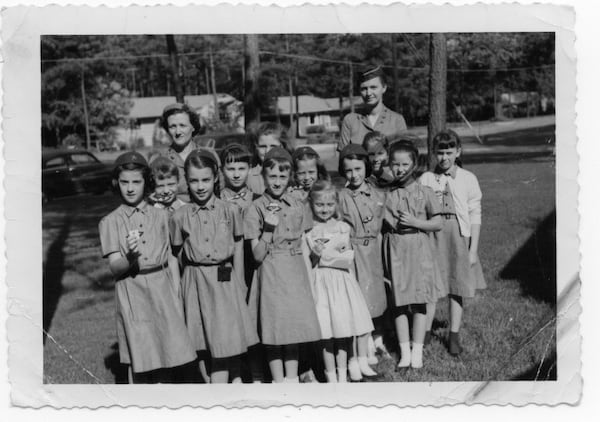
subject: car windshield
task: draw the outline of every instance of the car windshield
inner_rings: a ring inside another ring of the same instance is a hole
[[[72,154],[70,157],[71,162],[74,164],[86,164],[97,163],[99,162],[95,157],[90,154],[82,153],[78,153],[80,154]]]
[[[55,157],[46,161],[43,167],[47,169],[61,167],[66,165],[65,158],[63,157]]]

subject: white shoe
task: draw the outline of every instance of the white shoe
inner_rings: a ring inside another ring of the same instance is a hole
[[[348,365],[348,370],[350,377],[351,381],[360,381],[362,380],[362,376],[358,361],[356,358],[353,358],[349,360]]]
[[[411,351],[410,344],[411,343],[408,342],[404,343],[400,343],[401,358],[400,359],[397,366],[398,368],[402,368],[409,367],[411,364]]]
[[[415,343],[414,342],[412,346],[411,357],[411,367],[414,368],[422,368],[423,366],[423,344]]]
[[[369,366],[368,361],[366,357],[358,357],[358,362],[360,370],[362,374],[363,375],[369,377],[377,376],[379,374],[376,372]]]

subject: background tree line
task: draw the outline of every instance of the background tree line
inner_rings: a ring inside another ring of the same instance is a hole
[[[41,40],[42,102],[42,137],[44,145],[57,146],[69,135],[76,135],[85,140],[87,126],[93,139],[110,138],[110,127],[126,123],[132,97],[175,96],[178,87],[186,96],[212,93],[212,81],[217,92],[244,99],[244,36],[240,35],[177,35],[173,37],[178,59],[176,77],[172,71],[172,46],[168,46],[165,35],[127,35],[43,36]],[[352,93],[358,96],[358,88],[350,82],[353,75],[370,66],[384,64],[389,78],[385,103],[403,114],[409,126],[428,124],[429,34],[273,34],[258,36],[260,65],[257,103],[263,114],[268,114],[277,96],[310,95],[326,98],[348,97]],[[471,121],[495,117],[500,94],[504,92],[532,91],[554,99],[554,33],[453,33],[446,35],[447,59],[447,120],[459,120],[454,111],[457,105]]]

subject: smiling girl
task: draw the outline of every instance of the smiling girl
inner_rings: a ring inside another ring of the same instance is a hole
[[[264,181],[266,188],[264,195],[254,201],[245,214],[244,222],[245,238],[251,241],[254,257],[258,265],[258,283],[252,283],[251,300],[257,300],[259,305],[258,316],[258,324],[261,341],[265,346],[273,382],[298,382],[298,362],[299,344],[319,340],[321,335],[311,290],[308,270],[310,266],[308,251],[305,250],[304,233],[312,228],[312,220],[309,209],[305,207],[303,202],[286,192],[292,176],[292,159],[288,152],[279,146],[266,153],[263,168]]]
[[[350,144],[341,151],[338,172],[346,178],[347,184],[341,191],[339,196],[340,212],[343,220],[351,226],[350,242],[353,246],[355,257],[355,271],[357,280],[367,304],[372,318],[376,320],[378,328],[382,326],[382,320],[386,307],[386,296],[381,251],[381,232],[385,197],[385,193],[373,187],[367,180],[371,173],[371,164],[367,153],[361,145]],[[367,360],[369,335],[357,336],[356,345],[358,359],[351,359],[349,363],[350,376],[354,380],[360,379],[363,375],[372,377],[378,374],[370,368]],[[381,330],[375,336],[376,343],[383,349]]]
[[[240,362],[239,356],[259,341],[255,329],[252,325],[244,294],[243,230],[240,207],[217,198],[214,193],[218,185],[218,166],[213,154],[204,150],[194,150],[185,161],[185,172],[192,203],[175,211],[169,225],[173,253],[177,254],[183,249],[183,273],[182,284],[186,325],[196,351],[205,365],[200,367],[202,372],[209,371],[211,383],[227,383],[231,372],[234,383],[239,380]]]
[[[354,254],[350,242],[351,227],[347,223],[337,220],[337,197],[335,189],[330,182],[321,180],[314,183],[309,198],[315,222],[313,229],[306,236],[309,247],[315,258],[314,279],[315,300],[322,338],[322,350],[327,382],[346,382],[348,355],[352,346],[352,337],[368,334],[373,330],[370,314],[363,296],[353,274]]]
[[[264,122],[259,124],[254,135],[254,144],[255,148],[254,155],[254,166],[250,170],[247,182],[248,188],[255,193],[260,195],[264,192],[265,188],[264,180],[262,172],[263,164],[266,155],[273,147],[282,147],[290,152],[287,129],[283,126],[279,124],[271,122]]]
[[[195,354],[185,328],[183,312],[180,303],[180,280],[177,259],[172,255],[168,239],[168,212],[149,205],[143,198],[151,191],[151,174],[145,159],[137,152],[128,152],[117,158],[113,175],[113,186],[120,196],[123,204],[100,221],[99,230],[103,257],[108,259],[110,269],[117,281],[115,288],[118,343],[120,362],[129,366],[130,382],[157,382],[174,381],[168,375],[174,373],[162,369],[179,366],[194,361]]]
[[[393,312],[401,355],[397,368],[411,367],[420,369],[423,365],[423,346],[426,328],[427,303],[435,302],[441,295],[440,290],[441,279],[431,242],[427,233],[440,230],[442,226],[439,204],[432,189],[416,182],[414,173],[418,162],[418,151],[411,141],[398,141],[390,146],[390,167],[395,178],[393,187],[388,194],[385,201],[384,256],[385,269],[392,282]],[[412,313],[412,330],[409,330],[409,317]],[[411,346],[411,331],[413,341]]]
[[[293,156],[295,181],[295,186],[291,189],[299,198],[303,200],[307,199],[309,193],[314,183],[318,180],[329,180],[329,175],[325,167],[321,161],[319,154],[312,148],[308,146],[302,146],[294,150]]]

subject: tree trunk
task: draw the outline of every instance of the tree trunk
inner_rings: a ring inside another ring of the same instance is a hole
[[[445,34],[441,33],[434,33],[430,35],[430,67],[429,90],[429,111],[428,134],[428,164],[430,169],[435,166],[435,158],[432,141],[434,136],[440,131],[445,129],[446,121],[446,96],[447,74],[447,55]]]
[[[354,92],[353,94],[354,81],[353,68],[352,64],[349,60],[348,62],[349,68],[349,86],[348,84],[349,92],[349,97],[350,113],[354,113],[355,110],[353,100]]]
[[[182,82],[183,78],[183,71],[174,38],[174,35],[166,35],[167,48],[170,62],[171,73],[172,77],[173,85],[175,93],[176,101],[180,103],[184,103],[184,91]]]
[[[256,123],[260,121],[260,105],[258,93],[259,85],[260,66],[259,53],[259,43],[257,34],[248,34],[244,36],[244,62],[245,66],[244,97],[244,110],[245,126],[247,130],[252,123]]]
[[[81,72],[81,86],[80,84],[81,92],[83,109],[86,140],[86,149],[90,151],[91,143],[89,117],[87,108],[87,104],[85,91],[84,76],[84,71],[82,67]]]

